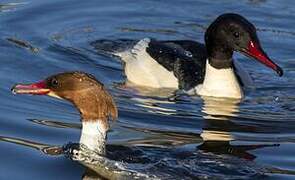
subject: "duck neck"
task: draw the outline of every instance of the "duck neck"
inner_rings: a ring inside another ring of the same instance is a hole
[[[230,68],[232,67],[232,58],[234,50],[230,42],[229,43],[223,31],[220,26],[221,25],[220,20],[215,20],[207,29],[206,33],[205,34],[205,43],[207,51],[209,62],[209,64],[213,67],[217,69]]]
[[[89,149],[98,153],[99,154],[105,154],[105,145],[106,141],[107,129],[105,125],[103,124],[101,120],[89,120],[87,121],[83,120],[82,123],[82,130],[80,139],[80,143],[86,145]]]
[[[82,130],[80,139],[80,143],[86,145],[89,149],[94,151],[100,154],[105,154],[105,146],[107,134],[109,127],[109,120],[113,120],[117,119],[118,112],[115,104],[110,94],[102,87],[95,86],[93,87],[89,87],[84,89],[80,91],[71,99],[69,98],[78,110],[80,112],[82,124]]]
[[[232,68],[233,66],[232,58],[233,54],[233,50],[225,45],[219,46],[221,45],[211,45],[211,47],[209,51],[208,49],[208,54],[209,56],[208,61],[209,59],[209,64],[213,67],[217,69],[223,69]]]

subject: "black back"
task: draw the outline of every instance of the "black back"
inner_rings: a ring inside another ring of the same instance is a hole
[[[207,56],[207,52],[204,44],[199,43],[194,41],[187,40],[167,41],[161,41],[151,40],[147,49],[146,50],[147,53],[161,65],[169,71],[174,73],[175,76],[178,80],[179,85],[179,89],[188,90],[203,82],[205,74],[205,69]]]

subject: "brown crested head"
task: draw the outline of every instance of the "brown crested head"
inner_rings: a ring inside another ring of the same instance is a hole
[[[42,81],[36,83],[30,84],[17,84],[12,88],[12,92],[16,94],[46,95],[58,98],[67,100],[73,103],[79,111],[81,115],[83,121],[88,121],[103,120],[104,124],[108,127],[108,119],[110,118],[114,120],[117,118],[118,114],[116,106],[112,96],[108,93],[103,84],[98,81],[95,77],[89,74],[82,72],[67,72],[54,75],[49,77]]]

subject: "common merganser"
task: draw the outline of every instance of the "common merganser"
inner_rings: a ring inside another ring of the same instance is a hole
[[[104,85],[97,80],[92,75],[82,72],[67,72],[51,76],[42,81],[31,84],[17,84],[12,87],[12,93],[17,94],[46,95],[57,98],[67,100],[73,103],[80,113],[82,124],[82,129],[79,144],[72,143],[65,145],[62,151],[73,160],[78,162],[91,170],[98,173],[99,177],[102,177],[106,179],[155,179],[153,175],[150,176],[131,169],[126,169],[120,162],[111,160],[106,156],[110,154],[106,149],[107,132],[109,128],[109,119],[113,120],[117,119],[118,113],[114,100],[104,87]],[[60,147],[56,149],[60,152]]]
[[[103,155],[105,152],[106,135],[109,128],[108,120],[110,119],[115,120],[118,115],[117,109],[112,97],[103,86],[103,84],[98,81],[91,75],[81,72],[67,72],[51,76],[42,81],[31,84],[17,84],[12,88],[12,92],[16,94],[46,95],[53,97],[67,100],[73,103],[80,113],[82,124],[82,130],[80,139],[80,143],[86,145],[91,150]]]
[[[114,55],[120,57],[125,64],[125,73],[129,81],[137,85],[158,88],[175,88],[203,96],[238,98],[243,98],[242,86],[245,80],[250,76],[244,73],[240,74],[237,69],[238,68],[232,57],[234,51],[240,52],[257,60],[277,72],[279,76],[283,76],[283,70],[271,60],[263,50],[258,39],[255,26],[242,16],[237,14],[230,13],[219,16],[207,29],[205,35],[205,45],[191,40],[159,41],[148,38],[139,41],[129,40],[120,40],[116,41],[108,40],[98,40],[91,43],[100,53],[105,53]],[[244,75],[249,76],[244,79]],[[124,44],[127,47],[123,48]]]

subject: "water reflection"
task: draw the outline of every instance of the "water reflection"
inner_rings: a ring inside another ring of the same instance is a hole
[[[46,155],[55,156],[61,156],[59,155],[70,157],[71,159],[71,154],[69,154],[73,152],[69,152],[67,151],[71,151],[71,146],[75,146],[77,144],[70,143],[63,146],[59,146],[44,144],[39,142],[35,142],[33,141],[20,138],[8,137],[4,136],[0,136],[0,141],[11,143],[38,150],[40,152]],[[83,173],[82,179],[89,179],[93,178],[97,179],[101,179],[102,177],[97,173],[94,171],[96,170],[101,173],[102,173],[106,166],[110,168],[107,172],[111,174],[114,169],[110,169],[112,168],[111,167],[117,168],[115,167],[116,163],[112,161],[107,159],[102,156],[94,156],[100,158],[93,159],[90,161],[95,160],[99,160],[99,161],[101,165],[99,167],[98,164],[86,164],[85,161],[78,161],[81,163],[86,167],[90,167],[86,169],[84,175]],[[56,121],[52,121],[49,126],[52,126],[53,122],[57,122]],[[34,121],[37,122],[42,122],[43,120],[39,121]],[[53,127],[58,127],[59,125],[55,126]],[[89,157],[93,156],[91,154],[91,156],[87,155]],[[130,174],[126,174],[127,177]]]
[[[249,160],[253,160],[257,157],[250,152],[253,150],[268,147],[280,146],[276,144],[238,144],[242,142],[236,142],[235,133],[239,133],[243,132],[248,133],[255,133],[260,131],[260,128],[246,123],[242,123],[243,119],[241,116],[240,107],[241,100],[237,99],[206,97],[199,98],[183,96],[179,96],[172,101],[167,99],[171,94],[170,92],[162,93],[164,92],[151,91],[147,88],[142,88],[143,90],[137,88],[135,92],[131,92],[134,87],[130,88],[125,87],[129,93],[134,94],[129,96],[128,101],[133,101],[135,106],[143,108],[143,111],[148,112],[149,117],[144,117],[152,120],[154,116],[164,115],[159,120],[159,122],[153,121],[159,125],[163,122],[167,125],[172,124],[172,129],[167,128],[167,130],[161,129],[156,129],[157,125],[150,127],[143,127],[126,125],[122,127],[130,129],[134,131],[143,132],[149,134],[139,139],[130,139],[127,144],[147,147],[162,147],[162,148],[171,146],[175,147],[190,144],[196,144],[197,150],[200,150],[220,155],[224,155],[226,154]],[[174,122],[176,126],[182,125],[186,122],[194,122],[197,124],[195,133],[192,131],[186,132],[175,131]],[[199,111],[195,109],[186,109],[186,107],[191,107],[195,104],[197,105],[202,104],[201,108]],[[147,116],[147,114],[143,114],[139,116]],[[159,93],[161,96],[157,97]],[[132,117],[127,117],[131,119]]]
[[[174,131],[167,128],[169,120],[175,118],[176,127],[184,122],[186,117],[190,121],[195,120],[201,116],[184,116],[186,112],[190,113],[190,110],[185,110],[182,108],[177,109],[179,102],[183,108],[186,102],[191,105],[194,103],[179,101],[172,102],[158,97],[157,98],[134,95],[129,98],[136,106],[141,107],[147,112],[148,116],[155,114],[159,116],[169,117],[168,121],[164,124],[166,129],[153,129],[149,127],[134,127],[128,128],[146,135],[142,135],[131,142],[127,140],[129,145],[134,145],[137,147],[115,146],[107,146],[107,156],[101,156],[89,150],[78,144],[71,144],[61,147],[44,144],[22,139],[5,137],[0,138],[0,140],[17,144],[36,149],[45,154],[52,155],[65,155],[78,162],[87,168],[83,177],[86,179],[96,175],[114,179],[127,178],[136,178],[149,179],[159,177],[180,177],[186,174],[192,174],[192,178],[196,178],[203,174],[207,174],[207,167],[220,171],[227,164],[231,172],[244,175],[243,167],[235,167],[232,161],[240,165],[245,160],[252,160],[257,157],[249,152],[250,150],[276,145],[234,145],[230,144],[235,140],[234,132],[241,132],[241,129],[247,130],[247,126],[237,124],[232,120],[239,115],[239,105],[240,101],[232,99],[208,98],[203,97],[203,105],[201,110],[202,118],[203,123],[198,130],[202,129],[202,133],[190,133],[178,131]],[[81,124],[75,124],[56,121],[52,120],[30,119],[30,122],[55,128],[81,128]],[[253,166],[253,174],[257,174],[256,167],[252,164],[248,164],[247,169]],[[233,155],[231,157],[222,156],[225,154]],[[138,119],[138,112],[134,112],[135,115]],[[211,152],[209,155],[202,152]],[[160,117],[163,122],[166,119]],[[173,169],[173,172],[166,170]],[[193,147],[185,149],[189,146]],[[240,157],[237,159],[232,157]],[[145,115],[139,116],[144,117]]]
[[[149,99],[153,99],[162,98],[166,100],[166,97],[174,94],[175,89],[167,88],[153,88],[141,86],[131,83],[133,82],[125,81],[127,82],[119,83],[115,83],[113,87],[118,90],[120,90],[120,94],[124,93],[125,95],[126,93],[129,94],[131,98],[132,97],[140,96],[142,100],[141,101],[148,97],[152,97]]]
[[[147,127],[131,126],[130,124],[122,125],[120,126],[133,130],[131,131],[143,132],[147,134],[146,136],[136,139],[130,139],[127,144],[132,145],[148,147],[159,147],[163,148],[168,147],[175,147],[184,146],[190,144],[195,144],[198,150],[209,152],[220,155],[224,155],[226,154],[249,160],[253,160],[257,157],[249,151],[253,150],[268,147],[278,146],[278,144],[238,144],[241,142],[235,142],[236,138],[234,133],[246,132],[246,133],[259,131],[260,130],[253,126],[241,123],[242,118],[240,118],[240,100],[235,99],[204,97],[195,100],[193,96],[189,101],[186,97],[180,97],[174,102],[162,99],[150,97],[139,96],[128,99],[133,101],[136,106],[144,107],[144,111],[150,113],[148,119],[153,119],[152,114],[161,115],[165,115],[157,122],[158,126],[164,121],[166,125],[173,123],[180,125],[184,124],[186,122],[191,122],[195,121],[199,127],[196,127],[196,131],[178,131],[174,128],[165,130],[160,128],[158,129],[156,124],[152,127]],[[203,103],[201,110],[196,113],[192,110],[188,109],[183,109],[187,104],[191,105],[200,99]],[[165,117],[169,118],[169,120],[165,120]],[[175,115],[176,119],[172,119]],[[145,114],[140,116],[146,116]],[[234,121],[238,119],[240,121]]]
[[[251,150],[267,147],[274,146],[278,146],[278,144],[273,144],[251,145],[231,145],[235,138],[233,133],[247,130],[249,128],[246,126],[238,125],[232,121],[233,118],[238,116],[240,100],[234,99],[227,99],[207,97],[203,97],[203,105],[202,112],[204,113],[205,125],[203,128],[203,131],[200,136],[204,139],[202,144],[198,146],[198,149],[218,154],[228,154],[242,158],[250,160],[255,160],[256,156],[248,152]]]
[[[77,123],[69,123],[58,121],[53,120],[37,119],[27,119],[30,121],[39,125],[42,125],[50,127],[59,128],[67,128],[76,129],[80,129],[82,128],[81,124]]]
[[[236,117],[239,112],[239,104],[241,100],[237,99],[233,99],[225,98],[226,99],[219,98],[207,97],[203,97],[203,104],[202,111],[204,114],[203,116],[205,120],[206,124],[201,135],[202,138],[204,142],[213,141],[224,141],[226,142],[234,140],[234,138],[230,133],[228,128],[233,126],[233,123],[229,124],[232,117]]]
[[[210,107],[202,112],[214,112],[214,114],[209,115],[205,113],[206,120],[209,123],[203,127],[203,133],[199,134],[168,131],[155,130],[140,128],[130,128],[133,130],[144,132],[149,131],[148,135],[141,138],[129,144],[137,146],[107,145],[107,158],[93,153],[85,149],[80,151],[78,155],[74,153],[75,146],[80,148],[79,145],[70,143],[63,147],[39,143],[24,139],[7,137],[0,137],[0,141],[13,143],[35,149],[47,155],[64,155],[68,156],[70,152],[70,158],[82,164],[86,169],[82,179],[109,177],[121,177],[128,178],[132,177],[144,179],[151,179],[157,177],[181,177],[183,172],[190,173],[193,178],[202,177],[202,174],[208,174],[207,167],[220,171],[224,168],[223,163],[227,165],[231,172],[235,172],[239,175],[245,175],[245,167],[247,170],[251,169],[251,175],[256,174],[260,175],[260,169],[253,164],[244,162],[230,157],[216,156],[200,152],[201,150],[215,154],[229,154],[246,159],[255,159],[254,155],[247,152],[250,150],[264,147],[268,145],[254,145],[234,146],[229,143],[235,138],[220,138],[216,135],[209,135],[210,138],[204,138],[204,131],[206,131],[207,135],[214,131],[220,134],[231,134],[230,130],[223,127],[222,122],[230,122],[231,113],[223,114],[226,119],[220,118],[221,114],[209,109],[216,106],[211,102],[203,107]],[[80,128],[79,124],[66,123],[53,120],[44,120],[32,119],[28,121],[35,123],[56,128]],[[187,144],[197,144],[197,151],[195,148],[186,150],[178,147],[189,145]],[[248,164],[243,167],[238,167],[237,164],[241,164],[242,162]],[[236,108],[229,108],[235,110],[231,112],[237,113],[236,106],[228,106]],[[216,115],[218,118],[207,118]],[[173,172],[165,171],[173,168]],[[201,140],[200,137],[202,137],[204,142],[200,144]],[[230,112],[232,111],[225,111],[226,107],[222,112]],[[214,123],[214,121],[220,122],[222,123]],[[233,124],[230,124],[231,128],[233,128]]]
[[[249,3],[254,4],[258,4],[256,5],[261,4],[268,2],[267,1],[267,0],[249,0]]]
[[[18,6],[28,4],[25,2],[21,3],[12,3],[0,4],[0,12],[7,12],[8,11],[15,10]]]
[[[59,146],[45,144],[24,139],[20,138],[8,137],[4,136],[0,136],[0,141],[12,143],[20,145],[31,148],[35,149],[47,155],[55,156],[64,154],[63,153],[63,148]]]

